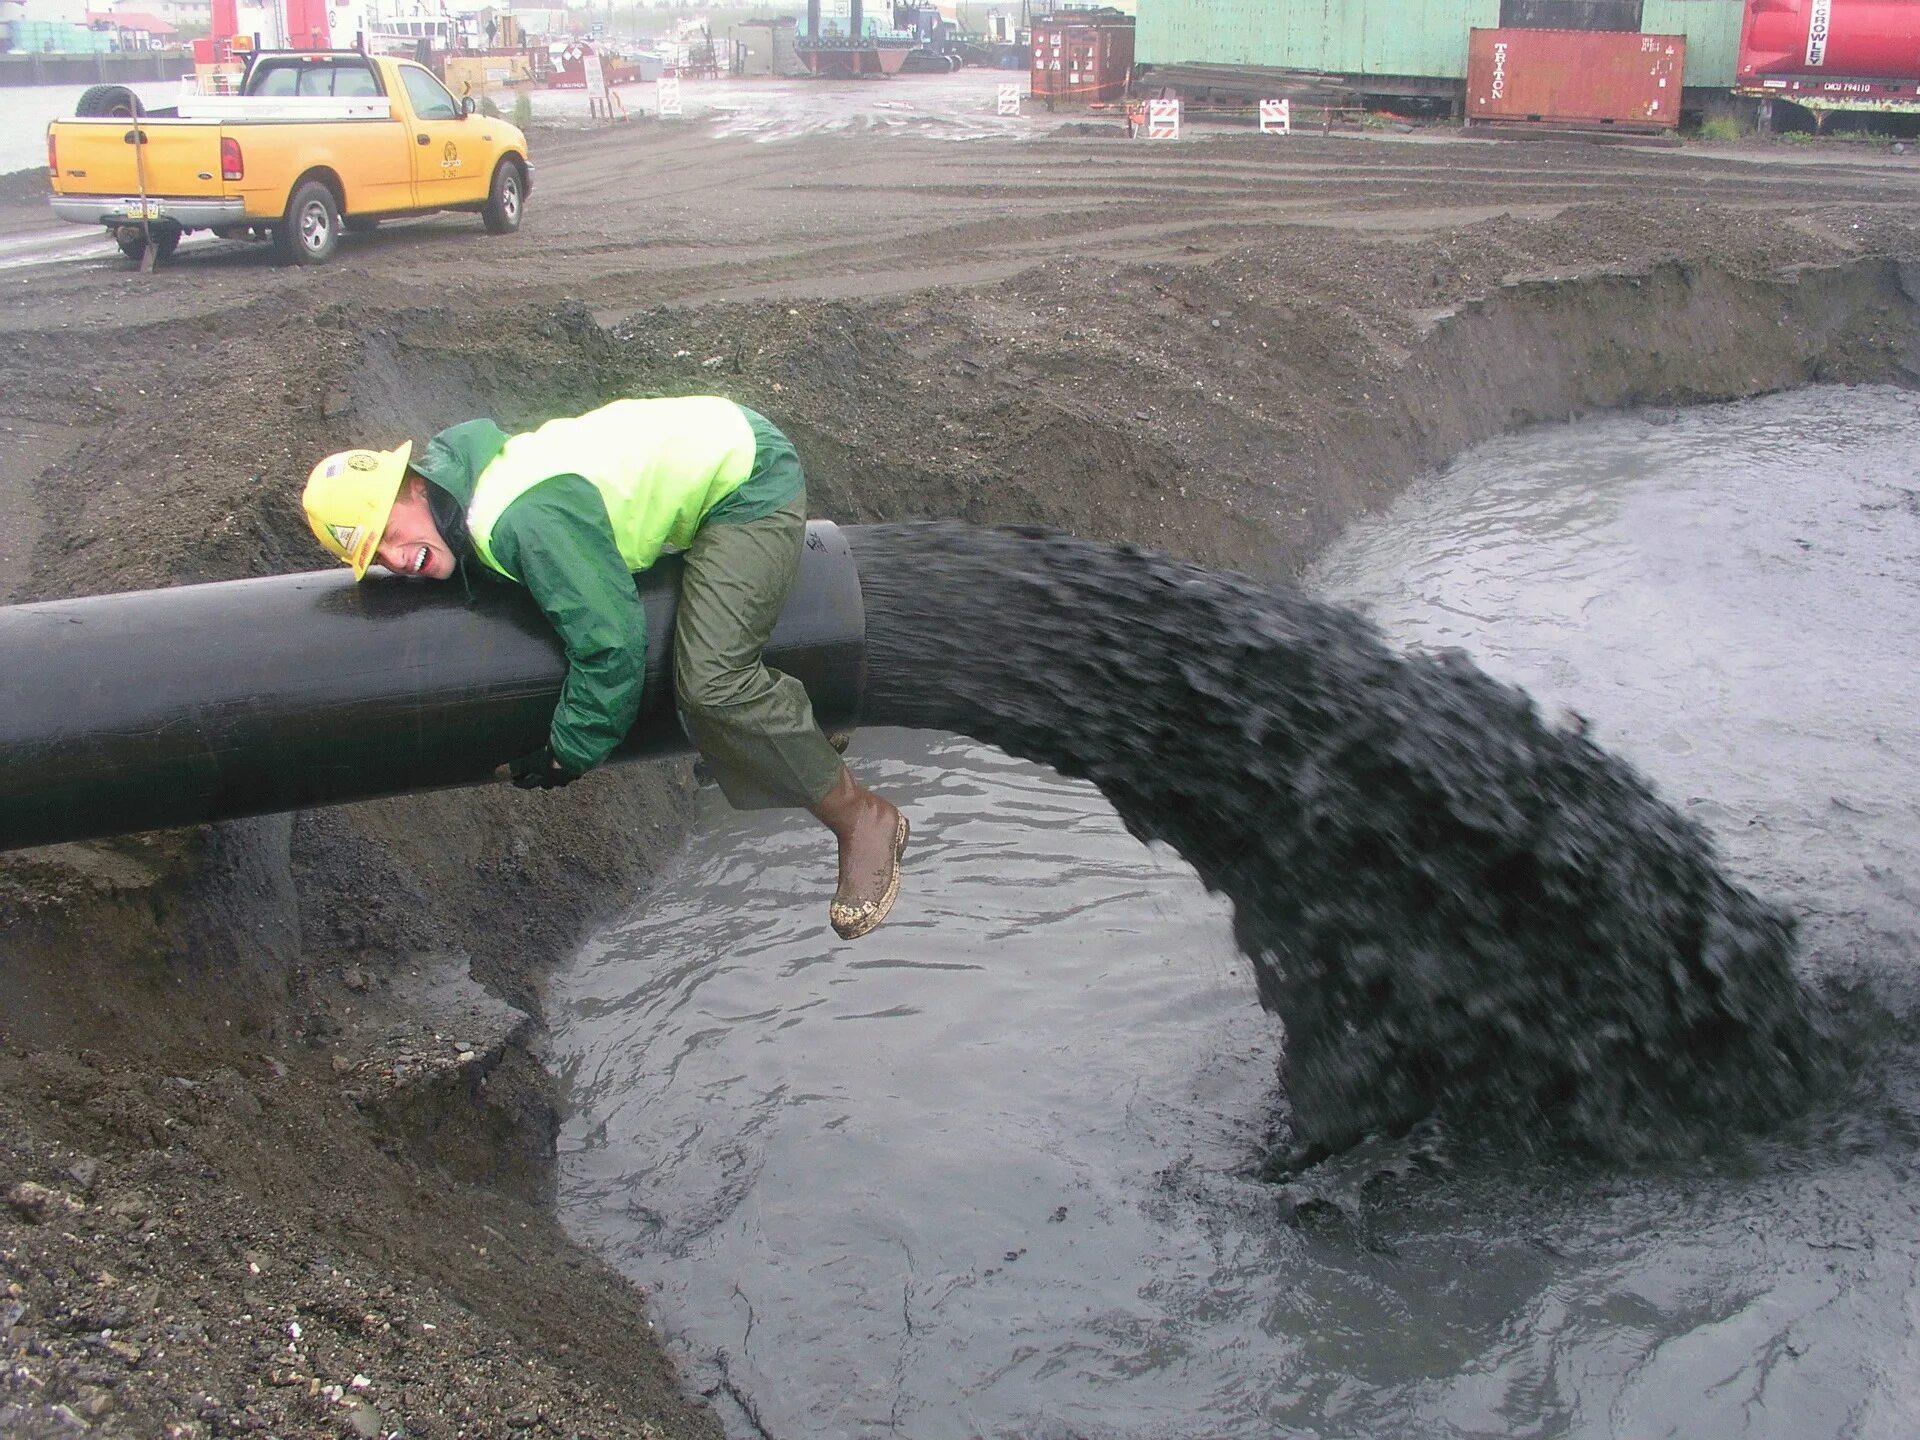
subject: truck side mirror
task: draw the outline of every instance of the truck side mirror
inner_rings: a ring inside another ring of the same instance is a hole
[[[470,95],[463,98],[461,102],[461,112],[463,117],[472,115],[477,109],[476,101]]]

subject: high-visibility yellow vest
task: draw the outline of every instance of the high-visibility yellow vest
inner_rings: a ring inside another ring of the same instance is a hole
[[[740,406],[721,397],[705,397],[618,400],[577,418],[557,419],[511,438],[478,477],[465,517],[476,552],[491,569],[516,580],[494,557],[491,536],[502,513],[527,490],[554,476],[580,474],[602,495],[620,553],[632,571],[646,570],[665,551],[687,549],[706,514],[752,476],[757,439]]]

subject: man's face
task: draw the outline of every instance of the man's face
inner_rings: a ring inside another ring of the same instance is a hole
[[[394,574],[412,578],[444,580],[453,577],[456,562],[432,517],[427,501],[424,482],[410,473],[392,510],[381,541],[375,553],[375,562]]]

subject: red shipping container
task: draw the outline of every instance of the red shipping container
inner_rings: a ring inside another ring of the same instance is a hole
[[[1031,26],[1032,48],[1030,94],[1036,99],[1082,103],[1117,100],[1124,96],[1134,59],[1134,22],[1131,16],[1093,17],[1084,12],[1065,12],[1033,19]]]
[[[1470,32],[1466,113],[1470,120],[1611,124],[1673,128],[1679,123],[1685,52],[1684,36],[1633,33],[1518,29],[1474,29]]]

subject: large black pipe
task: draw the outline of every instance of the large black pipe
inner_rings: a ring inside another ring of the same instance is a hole
[[[342,570],[0,608],[0,668],[8,695],[0,710],[0,849],[106,836],[490,781],[495,765],[543,745],[566,667],[564,649],[523,588],[480,580],[469,599],[459,582],[427,584],[373,576],[358,585]],[[865,670],[864,616],[857,572],[846,538],[830,522],[811,523],[796,582],[766,652],[767,661],[805,683],[822,725],[846,725],[857,717]],[[674,706],[670,650],[680,562],[671,556],[635,580],[647,611],[650,645],[641,714],[617,759],[644,758],[688,749]]]

